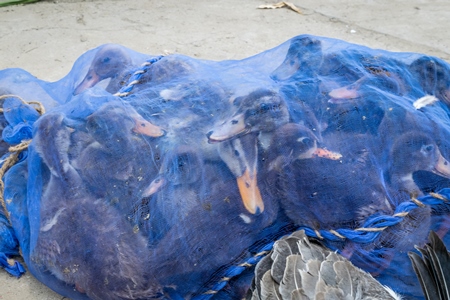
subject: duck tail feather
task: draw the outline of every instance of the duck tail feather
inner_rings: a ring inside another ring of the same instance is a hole
[[[439,292],[436,286],[436,283],[434,277],[430,270],[429,265],[426,261],[427,260],[425,251],[422,252],[423,249],[417,249],[423,254],[423,259],[417,254],[413,252],[408,252],[408,256],[409,256],[412,263],[413,268],[419,281],[421,286],[426,300],[439,299]]]
[[[442,298],[440,299],[450,300],[450,256],[442,240],[438,236],[435,232],[431,231],[429,237],[429,242],[426,247],[428,251],[432,264],[434,272],[437,282],[437,288],[438,288]]]

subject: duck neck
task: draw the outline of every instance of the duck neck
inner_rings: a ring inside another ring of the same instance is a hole
[[[260,132],[258,135],[258,140],[260,145],[264,151],[267,151],[271,143],[272,137],[273,136],[272,132]]]
[[[415,182],[413,178],[413,174],[412,172],[408,173],[403,173],[393,172],[391,176],[391,181],[393,188],[399,191],[404,191],[411,195],[414,195],[418,196],[422,195],[422,193],[420,189]]]

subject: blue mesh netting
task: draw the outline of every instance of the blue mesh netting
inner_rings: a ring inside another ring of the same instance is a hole
[[[118,45],[104,45],[82,55],[67,76],[56,82],[45,82],[20,69],[0,70],[0,92],[3,107],[2,124],[1,163],[16,162],[3,177],[5,210],[0,212],[0,265],[17,276],[24,271],[9,259],[21,253],[31,273],[54,290],[72,299],[211,299],[239,299],[244,295],[252,279],[252,267],[271,247],[278,238],[300,228],[335,249],[406,297],[420,297],[421,292],[406,253],[425,242],[431,228],[448,241],[450,185],[449,111],[450,97],[449,65],[440,59],[413,53],[392,53],[325,38],[303,35],[294,38],[273,49],[240,61],[206,61],[175,54],[163,57],[140,54]],[[45,111],[30,100],[42,103]]]

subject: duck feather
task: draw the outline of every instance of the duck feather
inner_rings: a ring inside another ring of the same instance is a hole
[[[272,300],[281,300],[282,298],[280,293],[279,292],[279,284],[276,283],[273,279],[270,271],[267,271],[264,275],[262,279],[262,283],[261,285],[262,289],[261,292],[261,296],[263,299]]]
[[[303,231],[298,231],[276,242],[269,259],[264,259],[256,266],[257,274],[252,286],[253,291],[248,294],[250,298],[263,300],[270,299],[399,299],[398,296],[375,280],[371,275],[356,267],[342,256],[326,248],[317,242],[309,239]],[[267,270],[268,269],[261,280],[261,269]],[[283,273],[282,281],[279,281],[279,273]]]
[[[427,299],[450,299],[450,293],[449,289],[450,285],[450,270],[448,267],[450,263],[450,256],[442,240],[432,231],[429,235],[429,241],[424,248],[415,247],[423,257],[420,257],[417,253],[411,252],[408,253],[412,263],[413,268],[421,285],[426,300]]]

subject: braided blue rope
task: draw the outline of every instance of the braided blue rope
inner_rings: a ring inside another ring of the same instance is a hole
[[[442,190],[437,194],[431,194],[409,201],[405,201],[397,206],[393,216],[382,215],[380,216],[372,216],[368,218],[361,228],[355,230],[345,229],[338,229],[334,231],[343,237],[341,237],[329,231],[321,230],[315,231],[310,228],[302,226],[298,229],[303,229],[309,237],[336,242],[337,241],[342,241],[343,239],[347,239],[355,243],[370,243],[377,239],[383,230],[387,228],[398,224],[403,221],[406,214],[419,207],[425,205],[435,208],[444,204],[450,208],[450,201],[446,201],[441,199],[450,199],[450,189],[447,188]],[[440,195],[442,198],[437,198],[436,195]]]
[[[429,206],[432,208],[443,208],[442,205],[446,205],[450,211],[450,189],[446,188],[436,193],[431,193],[418,199],[414,199],[403,202],[397,206],[393,216],[381,215],[369,217],[362,227],[354,230],[350,229],[339,229],[330,231],[322,230],[314,230],[308,227],[301,226],[296,230],[304,230],[307,236],[322,240],[337,242],[336,241],[350,240],[355,243],[363,244],[374,242],[386,228],[399,224],[409,212],[419,207]],[[262,247],[257,254],[238,265],[230,266],[224,273],[220,280],[209,290],[191,299],[195,300],[208,300],[223,289],[231,279],[243,273],[246,269],[254,266],[273,249],[275,242],[270,242]]]
[[[120,97],[125,97],[129,95],[136,84],[138,84],[143,75],[147,72],[151,65],[160,60],[165,56],[158,56],[148,60],[133,72],[128,81],[127,85],[123,86],[116,94],[113,95]]]

